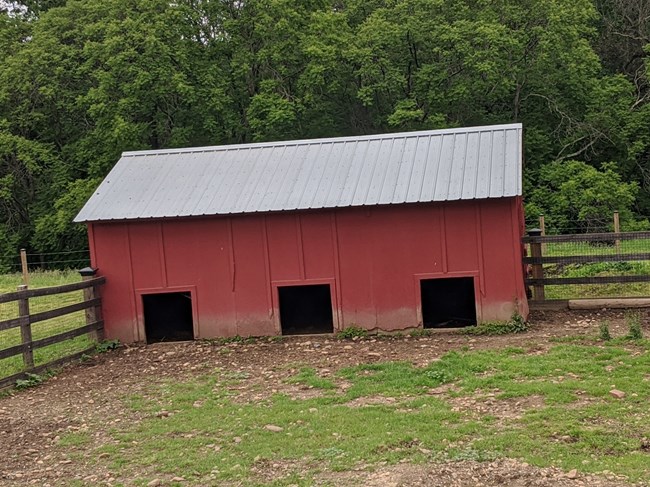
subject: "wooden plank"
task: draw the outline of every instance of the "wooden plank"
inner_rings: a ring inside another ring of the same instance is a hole
[[[79,359],[84,355],[91,354],[96,352],[95,346],[94,346],[87,349],[53,361],[13,375],[0,379],[0,389],[4,389],[8,387],[13,387],[17,380],[26,378],[28,373],[36,374],[45,370],[59,367]]]
[[[640,261],[650,260],[650,253],[638,253],[634,254],[615,254],[593,255],[559,256],[529,257],[524,257],[522,261],[526,264],[545,264],[562,263],[566,264],[575,263],[615,262]]]
[[[103,327],[103,322],[99,321],[91,324],[62,333],[37,340],[31,341],[31,346],[33,350],[40,348],[64,341],[69,339],[89,333]]]
[[[14,356],[22,354],[24,350],[24,346],[25,345],[22,344],[14,346],[4,349],[0,350],[0,359],[8,358]]]
[[[526,279],[525,282],[528,285],[533,285],[541,283],[545,285],[557,285],[580,284],[601,284],[624,283],[650,282],[650,275],[634,275],[632,276],[605,276],[583,277],[546,278],[540,279]]]
[[[8,320],[0,321],[0,331],[2,331],[14,328],[21,326],[27,322],[28,321],[28,317],[20,317]]]
[[[32,348],[33,350],[64,341],[90,332],[98,330],[103,328],[103,321],[100,320],[94,323],[62,333],[41,339],[0,350],[0,359],[11,357],[22,353],[26,344]]]
[[[530,311],[545,310],[563,310],[568,309],[569,305],[569,300],[548,300],[542,301],[530,300],[528,302]]]
[[[0,303],[4,303],[14,301],[21,299],[59,294],[79,290],[93,286],[100,285],[105,283],[105,277],[101,276],[90,280],[58,286],[44,288],[30,289],[8,293],[0,294]]]
[[[597,310],[605,308],[612,309],[642,308],[646,307],[650,307],[650,298],[595,298],[593,299],[581,299],[569,300],[568,304],[569,309],[580,310]]]
[[[95,298],[88,301],[83,301],[79,303],[68,305],[55,309],[30,315],[30,319],[31,323],[37,322],[68,314],[90,308],[100,304],[101,300],[100,298]]]
[[[522,237],[522,243],[552,243],[575,242],[612,242],[616,240],[627,240],[650,239],[650,232],[646,231],[643,232],[602,233],[582,234],[535,236],[526,236]]]

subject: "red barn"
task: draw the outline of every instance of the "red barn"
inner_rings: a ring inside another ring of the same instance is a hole
[[[385,331],[469,325],[484,321],[509,319],[515,310],[526,317],[528,311],[522,270],[522,126],[509,125],[378,135],[125,153],[75,219],[88,225],[92,264],[107,280],[102,292],[106,336],[127,342],[220,337],[334,332],[352,326]]]

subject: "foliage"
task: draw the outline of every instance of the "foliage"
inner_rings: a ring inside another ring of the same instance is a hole
[[[433,331],[431,329],[427,329],[421,328],[422,329],[418,329],[412,330],[409,334],[409,336],[416,338],[423,337],[428,337],[433,335]]]
[[[634,218],[632,208],[639,188],[637,183],[623,181],[614,164],[607,163],[599,170],[583,162],[577,161],[557,161],[543,167],[540,171],[537,187],[530,192],[527,205],[528,216],[546,215],[550,232],[558,232],[576,230],[572,233],[599,231],[603,226],[603,222],[609,222],[614,211],[619,211],[622,227],[634,226]],[[574,229],[576,225],[580,228]]]
[[[650,213],[650,110],[647,69],[650,17],[642,0],[500,0],[492,2],[421,0],[394,2],[351,0],[347,2],[270,0],[266,2],[201,1],[27,0],[3,2],[0,7],[0,256],[13,255],[20,245],[33,253],[77,250],[85,244],[82,227],[70,221],[100,179],[106,175],[122,151],[440,128],[517,121],[525,123],[526,188],[530,213],[553,212],[566,218],[579,215],[587,229],[603,212],[618,208],[626,226]],[[555,187],[568,195],[545,199]],[[580,183],[589,189],[579,195]]]
[[[526,332],[528,329],[528,325],[520,314],[516,313],[515,312],[509,321],[485,322],[473,327],[464,328],[460,332],[467,335],[501,335]]]
[[[609,341],[611,340],[611,336],[609,326],[609,322],[607,321],[601,321],[599,324],[599,336],[601,340],[605,341]]]
[[[99,353],[105,353],[109,351],[118,349],[120,346],[120,342],[116,339],[111,340],[104,340],[96,344],[96,351]]]
[[[340,331],[336,334],[336,338],[341,340],[346,339],[352,339],[363,338],[367,336],[368,334],[367,330],[357,326],[350,326]]]
[[[43,382],[48,378],[42,375],[30,373],[26,373],[26,378],[16,380],[15,388],[21,390],[37,386]]]
[[[641,316],[639,312],[627,312],[625,318],[629,328],[629,331],[627,337],[632,340],[643,340],[643,334],[641,326]]]

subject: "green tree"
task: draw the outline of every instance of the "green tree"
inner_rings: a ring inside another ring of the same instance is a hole
[[[542,214],[546,217],[548,229],[552,232],[582,233],[603,231],[612,219],[613,212],[618,210],[623,229],[636,229],[647,226],[648,222],[636,222],[632,209],[639,188],[636,182],[629,183],[622,181],[621,177],[616,171],[616,165],[612,163],[604,163],[601,171],[581,161],[556,161],[543,167],[540,172],[538,183],[529,196],[526,208],[528,217],[537,217]]]

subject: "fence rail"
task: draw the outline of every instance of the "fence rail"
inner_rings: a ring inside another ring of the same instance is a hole
[[[529,266],[529,272],[525,281],[526,285],[532,286],[533,302],[549,302],[545,286],[592,285],[650,283],[650,264],[641,264],[645,270],[636,274],[624,274],[616,264],[627,265],[631,262],[650,262],[650,232],[621,232],[543,236],[540,229],[529,230],[529,235],[522,238],[522,243],[529,245],[530,255],[523,258],[523,263]],[[576,275],[576,269],[586,265],[606,262],[612,270],[604,275]],[[573,299],[585,296],[577,295],[564,297]],[[623,242],[629,242],[629,247],[625,248]],[[571,268],[573,275],[565,271]]]
[[[98,290],[99,286],[105,283],[105,277],[94,277],[93,269],[86,269],[82,272],[83,280],[80,282],[36,289],[28,289],[26,285],[19,286],[19,290],[14,292],[0,294],[0,303],[7,303],[16,302],[18,306],[18,317],[0,321],[0,331],[10,330],[14,328],[20,328],[20,344],[0,350],[0,360],[18,355],[22,355],[24,367],[21,372],[5,377],[0,377],[0,389],[13,384],[18,380],[25,377],[30,373],[35,373],[80,357],[83,353],[87,353],[90,349],[75,353],[41,365],[35,366],[34,361],[34,350],[62,342],[83,335],[89,334],[95,341],[101,339],[103,328],[103,321],[101,317],[101,301]],[[32,324],[74,313],[79,311],[85,311],[85,325],[46,337],[38,339],[32,339]],[[34,313],[30,313],[29,299],[33,298],[68,293],[79,290],[83,291],[83,298],[82,302],[61,306],[54,309]]]

